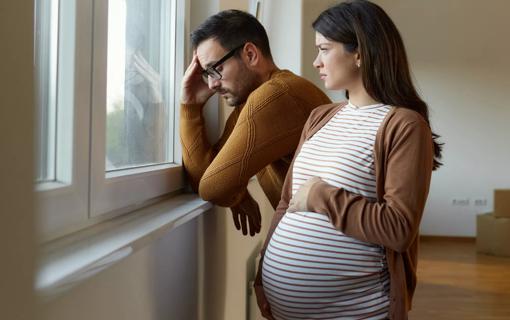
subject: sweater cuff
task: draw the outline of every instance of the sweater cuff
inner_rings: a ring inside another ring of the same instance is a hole
[[[182,117],[188,120],[194,119],[201,116],[202,114],[202,110],[205,104],[185,104],[181,103],[180,110],[181,117]]]
[[[244,201],[245,197],[248,192],[246,188],[242,191],[239,193],[232,195],[232,196],[228,201],[230,202],[226,203],[226,207],[232,208],[237,206]]]

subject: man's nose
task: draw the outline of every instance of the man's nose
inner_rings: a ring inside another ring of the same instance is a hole
[[[214,90],[221,86],[220,79],[216,79],[210,76],[208,78],[208,84],[209,88],[213,90]]]

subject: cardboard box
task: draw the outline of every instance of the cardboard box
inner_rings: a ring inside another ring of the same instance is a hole
[[[476,246],[477,252],[492,254],[492,245],[493,241],[492,239],[493,217],[491,213],[483,214],[477,215],[477,221],[476,225],[477,229],[476,240]]]
[[[476,242],[477,252],[490,254],[500,256],[506,256],[510,257],[510,246],[508,245],[510,242],[510,218],[505,218],[497,217],[492,213],[487,213],[485,214],[477,215],[477,237]]]
[[[494,191],[494,215],[497,217],[503,217],[510,218],[510,189],[497,189],[495,190]]]

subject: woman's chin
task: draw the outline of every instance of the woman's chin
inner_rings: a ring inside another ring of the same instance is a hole
[[[332,84],[326,81],[325,80],[324,85],[327,90],[339,90],[339,86],[337,85]]]
[[[341,90],[345,90],[345,83],[341,82],[342,83],[337,82],[335,83],[326,80],[325,82],[324,80],[324,86],[327,90],[336,91]]]

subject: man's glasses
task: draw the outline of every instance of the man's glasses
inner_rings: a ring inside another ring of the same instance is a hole
[[[203,80],[207,85],[208,83],[208,78],[210,77],[215,80],[219,80],[222,79],[222,75],[216,68],[218,67],[234,55],[237,50],[245,46],[244,45],[244,44],[235,48],[230,51],[223,57],[211,66],[206,69],[202,71],[202,76]]]

